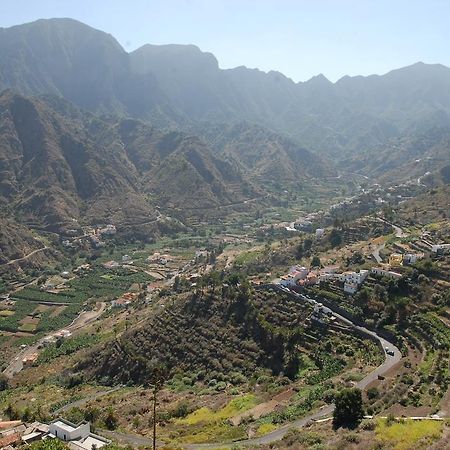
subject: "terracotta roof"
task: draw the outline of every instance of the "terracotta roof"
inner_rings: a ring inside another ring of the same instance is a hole
[[[16,427],[17,426],[22,424],[22,421],[18,420],[16,421],[4,421],[0,422],[0,429],[4,430]]]
[[[16,433],[5,436],[6,437],[0,438],[0,448],[13,444],[20,441],[21,439],[20,434]]]

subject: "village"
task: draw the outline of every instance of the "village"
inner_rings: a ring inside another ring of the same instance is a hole
[[[342,270],[342,265],[338,264],[323,265],[316,266],[306,267],[299,265],[292,266],[287,273],[274,281],[280,285],[299,292],[313,286],[330,285],[341,289],[343,293],[350,295],[357,293],[368,277],[397,280],[405,276],[407,267],[412,267],[419,261],[425,258],[432,259],[450,253],[450,244],[440,242],[436,244],[436,238],[427,230],[421,230],[419,239],[410,240],[402,243],[408,235],[395,225],[396,238],[389,243],[389,249],[383,239],[373,239],[372,254],[367,254],[362,263],[362,267],[354,270]],[[327,231],[323,228],[317,228],[314,235],[316,240],[322,239]],[[384,262],[380,254],[380,250],[387,251]]]

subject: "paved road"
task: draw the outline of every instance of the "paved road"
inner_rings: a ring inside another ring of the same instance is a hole
[[[380,255],[380,251],[385,247],[385,243],[378,245],[372,253],[372,255],[376,261],[378,263],[382,263],[382,259]]]
[[[394,352],[394,356],[390,356],[385,353],[385,361],[378,367],[354,386],[360,389],[364,389],[380,375],[387,373],[391,369],[400,361],[402,356],[400,350],[391,343],[374,332],[364,327],[358,326],[351,321],[333,311],[333,308],[329,308],[337,319],[354,328],[359,330],[365,334],[375,337],[379,342],[383,349],[387,347]],[[305,417],[284,425],[276,430],[261,437],[234,442],[233,444],[244,445],[255,445],[268,444],[283,438],[290,428],[301,428],[311,421],[319,419],[331,415],[334,409],[334,405],[328,405],[313,413]],[[184,448],[191,450],[222,448],[227,448],[227,445],[218,443],[214,444],[197,444],[185,445]],[[306,301],[312,304],[318,303],[309,297],[284,289],[277,287],[281,291],[286,292],[302,301]]]
[[[389,225],[394,229],[395,233],[395,237],[400,238],[407,237],[409,234],[406,232],[400,227],[382,218],[379,218],[379,220]]]
[[[142,446],[148,447],[152,446],[152,439],[146,437],[133,434],[129,434],[113,431],[103,430],[99,430],[101,435],[114,440],[121,444],[130,445],[137,447]],[[164,443],[157,441],[157,447],[164,446]]]
[[[53,414],[59,414],[62,412],[67,411],[75,407],[79,407],[90,401],[95,400],[99,398],[114,392],[122,388],[122,386],[117,386],[113,388],[106,391],[98,392],[94,394],[88,396],[82,399],[69,403],[54,411]]]
[[[22,360],[27,357],[28,357],[34,353],[38,352],[38,348],[42,343],[45,337],[29,346],[19,352],[14,358],[3,372],[3,374],[9,378],[11,378],[23,369],[23,364]],[[101,302],[98,309],[95,310],[82,312],[71,324],[64,329],[68,330],[72,332],[81,328],[97,319],[104,311],[107,303]],[[54,331],[49,336],[58,332],[59,331]]]

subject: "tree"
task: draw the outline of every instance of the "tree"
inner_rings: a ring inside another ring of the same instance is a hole
[[[9,386],[9,382],[7,377],[5,375],[1,374],[0,375],[0,391],[2,391],[7,390]]]
[[[311,249],[313,241],[311,239],[307,238],[306,238],[303,243],[303,247],[306,252],[309,252]]]
[[[19,414],[18,412],[11,403],[9,403],[4,411],[6,416],[11,420],[15,420],[19,419]]]
[[[317,256],[313,256],[313,258],[311,260],[311,267],[319,267],[321,266],[321,262],[319,257]]]
[[[100,410],[97,408],[93,407],[89,407],[85,410],[84,411],[84,420],[94,423],[97,421],[100,416]]]
[[[113,409],[111,408],[109,408],[107,415],[104,422],[108,430],[113,430],[117,428],[118,424],[118,420],[114,413]]]
[[[351,388],[347,389],[344,389],[337,394],[335,401],[335,407],[333,415],[333,426],[336,428],[343,426],[351,428],[356,427],[362,419],[364,415],[362,396],[361,390],[356,388]]]
[[[334,228],[334,229],[331,230],[329,237],[329,241],[331,245],[333,248],[339,246],[342,242],[342,236],[340,231]]]

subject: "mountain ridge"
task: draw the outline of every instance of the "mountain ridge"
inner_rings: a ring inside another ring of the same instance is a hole
[[[0,30],[0,89],[12,88],[26,95],[49,93],[63,96],[81,107],[95,112],[116,114],[149,120],[160,126],[186,127],[196,122],[228,123],[237,120],[248,121],[288,135],[306,148],[337,158],[342,154],[353,154],[363,148],[422,126],[423,122],[439,120],[450,124],[450,94],[450,68],[442,65],[418,63],[380,75],[344,77],[334,83],[319,74],[307,81],[297,83],[277,71],[266,72],[241,66],[231,69],[220,69],[215,56],[192,45],[145,45],[129,53],[110,35],[71,19],[51,19]]]

